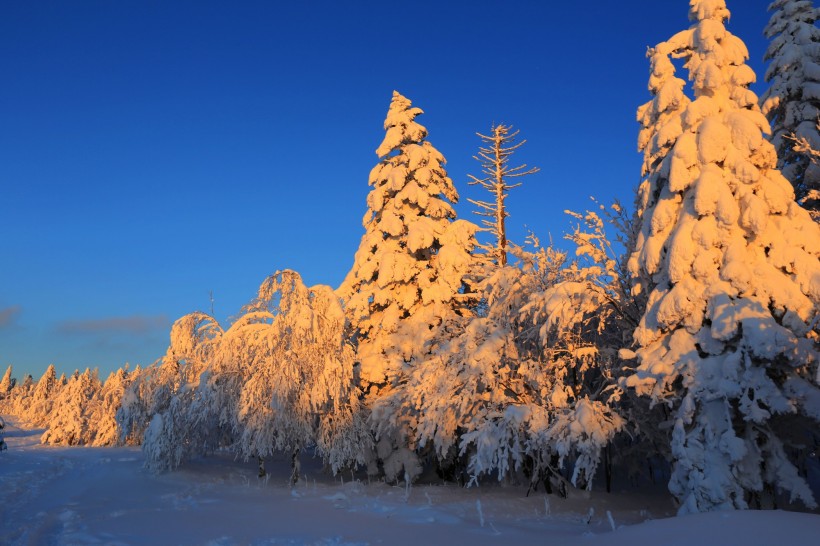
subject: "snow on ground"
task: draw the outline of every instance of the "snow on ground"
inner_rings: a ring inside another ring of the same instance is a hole
[[[304,477],[293,490],[285,483],[290,473],[285,459],[269,461],[270,480],[258,480],[255,465],[219,455],[188,464],[176,472],[156,476],[142,469],[142,454],[138,448],[58,448],[39,445],[40,431],[21,430],[12,425],[7,428],[8,451],[0,453],[0,544],[62,545],[67,544],[269,545],[436,544],[543,544],[599,546],[743,544],[747,546],[813,542],[820,533],[820,516],[782,511],[754,512],[723,512],[677,518],[666,492],[619,494],[573,492],[568,500],[536,493],[527,497],[525,486],[493,485],[468,489],[442,484],[417,485],[410,488],[329,476],[313,460],[303,460]]]

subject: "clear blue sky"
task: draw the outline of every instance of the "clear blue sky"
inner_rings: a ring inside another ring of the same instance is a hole
[[[478,174],[476,130],[486,132],[494,121],[515,125],[528,141],[516,159],[542,168],[509,197],[511,239],[521,243],[527,228],[558,241],[570,224],[563,209],[584,210],[592,194],[605,203],[617,198],[629,203],[640,176],[635,109],[648,99],[646,48],[689,26],[687,0],[554,2],[540,1],[297,2],[123,1],[30,2],[11,0],[0,5],[0,367],[14,364],[15,376],[40,375],[50,362],[63,372],[96,365],[103,375],[127,362],[148,364],[165,352],[171,321],[188,312],[209,309],[212,290],[217,319],[224,322],[252,297],[261,280],[279,268],[297,269],[309,284],[339,285],[350,266],[361,235],[368,174],[377,161],[374,151],[384,136],[382,124],[394,88],[427,112],[418,120],[429,129],[429,141],[447,157],[449,173],[462,194],[459,216],[476,220],[465,198],[482,196],[466,184],[468,173]],[[746,42],[761,90],[768,0],[727,0],[733,15],[728,28]]]

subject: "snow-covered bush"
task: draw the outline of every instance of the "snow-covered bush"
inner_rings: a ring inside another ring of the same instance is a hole
[[[360,406],[359,391],[354,379],[354,350],[345,337],[345,317],[340,302],[330,288],[322,285],[307,288],[297,273],[285,270],[270,277],[261,286],[256,301],[247,307],[244,316],[225,333],[219,358],[243,363],[246,378],[241,387],[236,417],[239,436],[236,446],[237,452],[245,458],[266,456],[283,451],[296,454],[309,447],[314,447],[335,473],[349,464],[364,464],[371,439]]]
[[[466,471],[472,483],[490,473],[502,480],[526,468],[534,483],[557,476],[565,464],[572,467],[571,483],[589,488],[600,458],[600,452],[623,426],[623,419],[609,406],[610,395],[616,392],[608,366],[617,350],[605,350],[599,341],[606,328],[612,297],[602,279],[602,267],[568,262],[566,254],[536,245],[534,252],[511,246],[519,263],[500,267],[488,261],[477,261],[482,312],[475,315],[454,315],[434,328],[426,344],[411,353],[401,381],[373,404],[373,415],[379,432],[400,431],[412,449],[433,455],[442,467],[455,466],[456,471]],[[617,262],[607,259],[612,269]]]
[[[169,346],[165,356],[142,374],[125,394],[123,405],[119,418],[124,434],[143,432],[142,446],[147,468],[157,472],[173,469],[189,458],[209,453],[218,448],[231,444],[233,439],[230,433],[235,412],[235,396],[227,403],[216,395],[222,394],[209,381],[216,365],[216,356],[220,349],[224,333],[217,321],[205,313],[195,312],[179,318],[172,326]],[[235,384],[241,381],[243,377],[226,375]]]

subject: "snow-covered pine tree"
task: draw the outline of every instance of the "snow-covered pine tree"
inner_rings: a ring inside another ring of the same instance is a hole
[[[363,219],[365,230],[351,270],[337,292],[345,301],[348,315],[357,334],[361,379],[367,383],[378,385],[392,381],[401,368],[403,360],[402,351],[396,351],[394,335],[402,323],[411,317],[414,323],[422,325],[418,333],[436,324],[456,307],[474,244],[475,224],[462,220],[455,220],[456,214],[451,204],[458,200],[458,194],[444,167],[444,156],[426,140],[427,130],[414,120],[423,110],[412,106],[408,99],[395,91],[383,126],[387,134],[375,153],[381,160],[370,172],[369,183],[373,188],[367,198],[368,209]],[[426,336],[413,341],[419,346]]]
[[[124,394],[130,380],[128,366],[127,365],[112,372],[105,381],[97,395],[97,403],[90,412],[89,419],[95,431],[94,439],[92,445],[97,446],[111,446],[120,443],[122,435],[117,422],[116,416],[122,404]]]
[[[820,131],[817,126],[820,119],[820,29],[815,25],[820,15],[820,8],[814,8],[812,0],[776,0],[768,7],[772,14],[764,33],[771,41],[764,58],[771,61],[764,78],[771,85],[761,97],[762,110],[771,124],[771,140],[778,154],[778,167],[782,173],[794,186],[797,200],[810,210],[816,219],[820,220],[820,166],[812,161],[811,150],[820,151]],[[799,140],[804,146],[795,146],[795,139]]]
[[[512,131],[512,127],[501,124],[492,124],[490,136],[476,133],[485,144],[479,147],[479,153],[473,158],[481,163],[483,178],[470,175],[470,185],[479,185],[492,194],[493,201],[467,199],[480,209],[475,213],[492,220],[482,219],[483,231],[489,232],[495,239],[494,244],[482,244],[477,246],[485,251],[490,259],[500,267],[507,263],[508,242],[506,232],[506,219],[509,215],[505,203],[509,190],[521,185],[521,183],[511,183],[512,180],[539,172],[539,167],[527,168],[526,163],[515,167],[510,166],[510,158],[514,152],[524,144],[526,140],[515,143],[519,130]]]
[[[47,429],[41,437],[41,442],[45,444],[66,445],[89,445],[93,443],[96,431],[93,423],[90,422],[90,415],[95,412],[96,398],[101,387],[97,369],[87,369],[81,374],[76,371],[65,387],[60,390],[52,405],[52,410],[45,425]]]
[[[6,370],[3,376],[0,380],[0,400],[2,400],[11,390],[13,386],[12,377],[13,370],[11,365],[9,365]]]
[[[404,369],[414,354],[426,351],[436,326],[454,313],[465,312],[465,276],[473,261],[474,235],[478,226],[463,220],[456,220],[453,205],[459,196],[444,167],[444,156],[426,140],[427,130],[414,120],[423,111],[395,91],[384,124],[386,136],[375,152],[381,160],[370,172],[369,183],[373,188],[367,198],[368,209],[363,219],[365,230],[352,267],[341,287],[337,291],[344,301],[357,344],[357,358],[368,405],[403,383]],[[409,445],[412,441],[399,433],[389,436],[383,434],[376,447],[387,479],[414,479],[421,469]]]
[[[35,387],[31,399],[30,405],[26,414],[20,416],[26,422],[37,427],[44,426],[47,421],[52,408],[53,401],[60,386],[58,382],[54,365],[50,364],[45,372]]]
[[[647,110],[660,110],[662,88],[649,84],[655,98],[638,112],[646,130],[638,143],[645,156],[644,177],[638,204],[640,231],[630,263],[630,272],[641,280],[635,287],[648,293],[647,309],[633,335],[638,366],[624,383],[673,410],[671,441],[673,468],[670,490],[680,502],[680,513],[726,508],[744,508],[768,487],[786,491],[809,506],[816,506],[810,490],[786,456],[776,420],[781,415],[796,415],[820,419],[820,397],[817,386],[817,305],[820,300],[820,228],[795,201],[792,187],[776,168],[775,148],[762,136],[768,125],[749,86],[755,79],[744,43],[723,26],[729,15],[724,0],[690,0],[690,17],[695,24],[654,49],[652,79],[658,66],[671,67],[658,54],[684,59],[693,85],[694,101],[682,101],[663,127],[647,127]],[[660,150],[659,141],[671,144],[667,151]]]
[[[22,416],[26,415],[30,407],[35,386],[34,380],[31,374],[26,374],[22,382],[16,385],[9,393],[6,406],[9,413],[13,415]]]

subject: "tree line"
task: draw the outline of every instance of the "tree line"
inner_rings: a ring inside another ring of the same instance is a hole
[[[410,483],[427,472],[468,485],[490,479],[519,481],[563,495],[574,487],[590,489],[596,477],[609,489],[614,474],[637,480],[665,476],[682,513],[728,508],[770,507],[795,502],[817,507],[808,475],[820,469],[816,455],[820,409],[818,325],[820,294],[820,171],[818,167],[820,100],[820,34],[815,24],[819,13],[810,0],[776,0],[770,7],[767,90],[759,99],[748,87],[755,81],[744,43],[725,28],[729,13],[724,0],[690,0],[690,27],[648,50],[650,100],[637,110],[643,176],[631,212],[619,203],[571,216],[568,252],[531,236],[520,245],[506,240],[506,197],[534,168],[514,163],[513,154],[523,143],[510,125],[493,125],[476,155],[482,170],[470,182],[488,191],[488,200],[473,200],[483,227],[455,216],[458,193],[411,100],[394,91],[371,176],[363,234],[353,265],[340,287],[306,286],[296,271],[272,274],[232,323],[223,326],[210,314],[194,312],[174,322],[167,353],[150,367],[117,370],[103,383],[91,369],[58,379],[52,365],[38,382],[13,380],[10,366],[0,384],[0,410],[45,429],[42,442],[71,445],[141,444],[149,469],[173,470],[188,459],[223,449],[257,463],[262,477],[266,457],[283,452],[292,456],[292,481],[298,479],[300,454],[310,450],[333,472],[360,468],[372,476]]]

